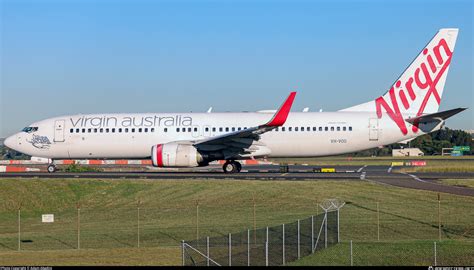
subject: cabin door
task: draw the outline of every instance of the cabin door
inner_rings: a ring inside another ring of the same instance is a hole
[[[379,123],[378,118],[370,118],[369,121],[369,140],[372,141],[378,141],[379,137]]]
[[[54,132],[54,142],[63,142],[65,141],[64,130],[65,120],[57,120],[55,121]]]

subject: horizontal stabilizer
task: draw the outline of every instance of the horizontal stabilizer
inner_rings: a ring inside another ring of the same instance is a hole
[[[406,119],[404,120],[412,124],[416,123],[425,122],[433,122],[441,120],[444,120],[463,111],[467,109],[468,108],[455,108],[457,109],[446,110],[448,111],[443,111],[425,115],[420,116]]]

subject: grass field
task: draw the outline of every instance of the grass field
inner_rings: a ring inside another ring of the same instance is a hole
[[[182,240],[191,240],[199,237],[224,235],[253,227],[253,198],[255,198],[257,227],[271,226],[294,221],[321,212],[316,205],[325,198],[340,198],[348,203],[341,209],[341,239],[345,241],[370,242],[377,241],[378,221],[380,220],[380,241],[386,242],[401,241],[430,241],[438,239],[438,210],[437,193],[392,187],[359,181],[261,181],[213,180],[108,180],[86,179],[1,179],[0,185],[0,261],[9,264],[95,264],[134,265],[141,261],[145,264],[164,265],[180,263],[178,243]],[[474,249],[474,216],[472,212],[474,198],[445,194],[441,194],[442,241],[451,240]],[[17,252],[18,246],[18,208],[21,204],[21,252]],[[55,222],[51,224],[41,223],[41,214],[55,214]],[[80,229],[80,240],[81,250],[76,250],[78,242],[78,224]],[[97,260],[91,259],[92,254],[97,254]],[[137,203],[139,199],[141,204],[138,210]]]
[[[402,241],[398,242],[352,242],[353,261],[353,265],[360,266],[371,266],[376,265],[388,266],[392,265],[413,266],[427,266],[435,264],[434,245],[434,241]],[[474,243],[455,241],[443,241],[436,243],[436,261],[437,265],[472,265],[474,256]],[[351,266],[350,247],[350,243],[346,241],[289,264],[294,266],[315,265],[336,265]]]
[[[474,179],[443,179],[439,181],[439,182],[446,185],[450,185],[462,187],[467,187],[474,188]]]
[[[383,165],[390,166],[393,161],[403,161],[407,162],[413,160],[426,160],[428,166],[450,166],[452,165],[460,167],[474,167],[474,156],[462,156],[458,157],[444,156],[430,156],[408,157],[394,157],[388,156],[386,157],[328,157],[306,158],[274,158],[269,160],[277,163],[306,164],[316,166],[327,166],[334,165],[332,166],[343,165],[359,166],[368,165]]]

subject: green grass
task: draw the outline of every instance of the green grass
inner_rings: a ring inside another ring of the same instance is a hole
[[[453,163],[449,164],[443,163],[442,164],[434,163],[435,164],[428,163],[427,166],[421,167],[409,167],[401,168],[400,171],[405,172],[433,172],[437,173],[458,172],[474,172],[474,162],[466,162],[464,163]]]
[[[135,265],[139,266],[150,265],[157,265],[166,266],[181,265],[181,251],[179,247],[171,248],[157,247],[159,248],[142,248],[138,249],[134,248],[94,249],[70,250],[34,251],[11,252],[0,253],[0,262],[4,265],[31,265],[42,266],[46,265],[51,266],[65,266],[114,265]]]
[[[352,244],[352,261],[354,266],[388,266],[392,265],[411,266],[427,266],[435,264],[434,257],[434,241],[415,241],[393,242],[354,242]],[[448,241],[436,242],[437,248],[437,265],[471,265],[474,261],[474,242]],[[350,247],[350,243],[346,241],[330,247],[303,258],[290,264],[294,266],[315,265],[315,266],[328,265],[342,265],[351,266]]]
[[[380,165],[385,165],[390,166],[393,161],[402,161],[407,162],[413,160],[426,160],[428,166],[450,165],[469,167],[474,167],[474,156],[463,156],[459,157],[443,156],[431,156],[409,157],[394,157],[389,156],[385,157],[328,157],[306,158],[274,158],[269,160],[276,163],[305,164],[316,166],[339,166],[343,165],[347,166]]]
[[[439,182],[446,185],[449,185],[463,187],[467,187],[474,188],[474,179],[443,179],[439,181]]]
[[[379,202],[380,234],[381,241],[395,241],[432,240],[438,238],[438,212],[437,193],[426,191],[398,188],[360,181],[248,181],[226,180],[133,180],[65,179],[2,179],[0,185],[0,258],[11,256],[18,248],[18,208],[21,204],[21,249],[27,254],[46,254],[51,257],[66,258],[72,256],[70,261],[60,261],[71,265],[78,258],[71,255],[77,245],[78,212],[76,204],[80,204],[80,247],[95,252],[110,250],[118,254],[136,249],[138,238],[138,216],[140,224],[140,250],[159,248],[176,248],[182,239],[187,240],[208,236],[221,236],[253,227],[253,197],[256,204],[256,224],[258,228],[290,222],[322,212],[316,205],[325,198],[340,198],[348,203],[341,209],[341,239],[368,242],[377,240],[377,202]],[[474,204],[474,198],[446,194],[442,194],[441,213],[443,240],[455,239],[462,241],[474,240],[474,216],[469,214]],[[41,223],[41,214],[55,214],[55,222],[51,224]],[[199,220],[197,228],[197,201],[199,205]],[[140,216],[136,205],[140,199]],[[129,262],[117,263],[134,264],[138,259]],[[23,257],[18,255],[20,265]],[[85,264],[95,262],[85,260]]]

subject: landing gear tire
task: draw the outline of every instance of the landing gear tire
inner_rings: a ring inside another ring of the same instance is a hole
[[[223,169],[225,173],[230,173],[228,174],[240,172],[241,168],[241,164],[239,162],[233,161],[228,161],[223,165]]]
[[[47,171],[50,173],[54,173],[57,169],[55,165],[54,164],[50,164],[49,166],[48,164]]]
[[[235,162],[237,166],[237,172],[240,172],[242,168],[242,166],[239,162]]]

